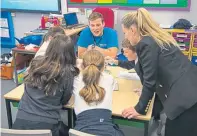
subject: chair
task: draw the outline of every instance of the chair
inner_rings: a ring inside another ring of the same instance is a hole
[[[99,8],[95,8],[93,11],[93,12],[97,12],[102,14],[104,19],[105,25],[105,27],[108,27],[113,29],[114,27],[114,13],[112,9],[103,7],[97,7]]]
[[[69,132],[69,136],[97,136],[95,135],[89,134],[82,132],[72,129],[70,129]]]
[[[1,130],[1,136],[52,136],[51,130],[21,130],[9,129],[1,128],[0,132]]]

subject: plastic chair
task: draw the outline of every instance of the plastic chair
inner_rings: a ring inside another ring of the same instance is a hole
[[[69,132],[69,136],[97,136],[95,135],[89,134],[82,132],[72,129],[70,129]]]
[[[1,128],[0,132],[1,130],[1,136],[52,136],[51,130],[21,130],[9,129]]]

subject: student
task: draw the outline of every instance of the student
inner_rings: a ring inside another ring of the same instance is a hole
[[[58,26],[53,27],[49,28],[48,32],[44,35],[43,40],[43,42],[41,46],[35,55],[35,57],[40,56],[44,56],[44,55],[49,44],[49,43],[54,36],[57,35],[61,34],[65,34],[65,32],[63,28]]]
[[[81,59],[82,57],[82,56],[87,50],[91,50],[94,49],[99,51],[106,56],[111,56],[109,57],[115,58],[117,54],[118,50],[118,39],[116,31],[110,28],[105,27],[105,25],[102,14],[96,12],[92,12],[94,13],[91,13],[88,19],[89,21],[89,27],[84,29],[81,33],[79,39],[77,43],[78,47],[78,55]]]
[[[120,131],[116,125],[112,123],[112,118],[111,120],[112,112],[112,94],[115,89],[115,82],[112,76],[104,72],[104,57],[99,51],[93,50],[91,50],[86,52],[83,56],[83,61],[82,65],[83,69],[80,75],[75,79],[74,84],[74,109],[77,116],[76,124],[75,129],[84,132],[96,135],[109,136],[123,136],[124,134]]]
[[[70,37],[68,37],[65,35],[57,35],[52,39],[47,48],[45,56],[40,56],[33,59],[30,65],[29,69],[28,74],[25,78],[24,83],[25,87],[24,90],[25,90],[19,105],[18,111],[15,122],[14,121],[13,129],[22,129],[26,130],[39,129],[51,129],[53,136],[68,136],[68,128],[60,119],[60,112],[62,109],[63,105],[67,104],[67,103],[70,98],[72,94],[74,77],[78,75],[79,71],[75,66],[76,64],[76,60],[73,43]]]
[[[136,63],[137,63],[137,55],[135,51],[135,47],[133,46],[131,46],[130,42],[126,39],[125,38],[122,42],[123,52],[126,57],[127,57],[128,61],[117,60],[110,57],[109,56],[105,57],[105,61],[110,65],[110,64],[114,65],[119,66],[121,67],[130,70],[128,69],[132,69],[134,68]]]
[[[139,8],[137,11],[129,13],[123,17],[122,22],[122,28],[125,35],[125,38],[129,40],[131,44],[136,46],[136,51],[138,58],[138,62],[143,76],[143,85],[142,94],[139,101],[135,107],[130,107],[124,110],[122,114],[124,118],[132,118],[137,116],[141,114],[145,115],[147,111],[154,93],[155,91],[162,102],[164,108],[164,112],[167,116],[166,124],[165,129],[165,136],[197,136],[197,130],[196,128],[197,124],[197,86],[196,82],[197,76],[197,67],[191,63],[188,59],[180,50],[177,43],[171,35],[167,32],[159,27],[159,26],[152,18],[150,14],[147,10],[143,8]]]

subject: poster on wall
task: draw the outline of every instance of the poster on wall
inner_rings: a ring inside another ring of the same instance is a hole
[[[122,9],[132,9],[142,7],[153,9],[162,10],[190,10],[191,0],[68,0],[68,7],[77,7],[91,8],[101,6],[117,8]]]

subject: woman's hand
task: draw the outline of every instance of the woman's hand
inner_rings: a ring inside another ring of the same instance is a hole
[[[133,90],[135,91],[134,92],[139,96],[141,96],[142,90],[138,88]]]
[[[127,119],[135,118],[135,117],[140,115],[135,109],[134,107],[130,107],[128,108],[124,110],[123,109],[122,116],[125,118],[129,118]]]

